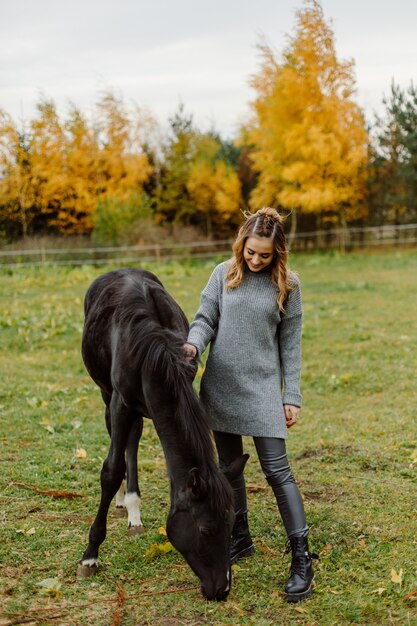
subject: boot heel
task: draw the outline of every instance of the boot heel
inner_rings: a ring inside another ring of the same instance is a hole
[[[285,593],[284,598],[287,602],[292,603],[296,603],[307,599],[311,597],[313,589],[313,587],[314,577],[309,587],[305,591],[298,593]]]
[[[235,564],[239,559],[253,555],[255,552],[255,547],[252,543],[252,545],[245,548],[241,550],[235,554],[231,558],[231,565]]]

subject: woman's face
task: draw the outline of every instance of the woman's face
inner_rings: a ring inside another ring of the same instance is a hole
[[[258,272],[268,267],[272,262],[274,254],[273,244],[271,239],[262,237],[251,236],[246,239],[243,251],[243,255],[248,268],[253,272]]]

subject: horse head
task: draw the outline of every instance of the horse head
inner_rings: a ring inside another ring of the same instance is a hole
[[[168,516],[166,529],[169,540],[182,555],[201,582],[201,592],[207,600],[225,601],[230,591],[231,583],[230,548],[231,534],[234,520],[233,493],[226,477],[219,469],[217,474],[211,473],[205,477],[199,469],[195,467],[189,470],[185,487],[175,493]],[[234,461],[226,470],[227,476],[233,478],[242,473],[248,455],[244,455]]]

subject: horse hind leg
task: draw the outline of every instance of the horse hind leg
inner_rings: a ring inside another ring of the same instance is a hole
[[[141,517],[140,505],[141,503],[140,492],[138,480],[138,467],[137,463],[138,447],[143,428],[143,418],[140,417],[133,422],[130,430],[126,450],[126,459],[127,471],[126,492],[124,498],[124,506],[126,507],[128,515],[128,535],[133,536],[144,533],[144,528]]]
[[[117,394],[113,393],[110,404],[111,432],[111,441],[108,455],[103,464],[101,472],[101,498],[99,508],[95,519],[90,529],[88,546],[84,553],[77,570],[77,578],[84,578],[95,574],[98,569],[98,557],[99,547],[106,537],[107,514],[112,500],[121,485],[126,470],[125,451],[132,423],[132,414]]]
[[[123,517],[128,516],[128,534],[131,536],[144,533],[144,528],[141,518],[140,507],[141,501],[137,475],[137,459],[138,445],[143,429],[143,418],[140,418],[132,424],[126,449],[126,457],[127,473],[116,494],[116,517]]]
[[[122,482],[116,494],[115,500],[116,508],[115,507],[116,516],[121,518],[126,516],[127,512],[125,499],[126,493],[126,477],[122,481]]]

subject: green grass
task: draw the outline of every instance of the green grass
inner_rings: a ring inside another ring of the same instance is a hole
[[[108,446],[100,394],[86,373],[80,355],[83,294],[92,280],[105,270],[89,267],[4,270],[0,282],[1,317],[0,446],[1,599],[0,620],[17,623],[20,617],[32,615],[36,624],[110,624],[137,625],[251,624],[262,626],[277,624],[417,624],[416,460],[417,251],[346,255],[322,254],[293,256],[292,265],[302,278],[304,306],[303,357],[303,406],[301,423],[291,430],[288,445],[292,467],[304,496],[311,533],[311,548],[320,553],[313,599],[294,607],[285,603],[282,596],[290,558],[282,553],[286,540],[273,497],[260,472],[251,439],[244,439],[251,456],[247,468],[251,531],[257,547],[256,555],[234,566],[233,588],[227,603],[207,603],[201,597],[196,578],[177,552],[150,561],[143,556],[151,544],[162,540],[158,529],[165,524],[169,500],[165,466],[161,448],[151,423],[146,421],[139,457],[145,536],[127,538],[126,521],[109,515],[108,534],[100,553],[102,568],[97,578],[76,582],[75,573],[99,499],[99,471]],[[198,306],[199,295],[216,261],[151,266],[191,319]],[[24,485],[80,493],[83,498],[59,499],[32,491]],[[401,584],[392,580],[392,570],[402,571]],[[87,459],[76,455],[81,447],[87,452]]]

